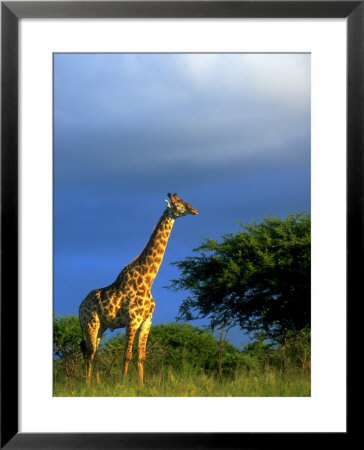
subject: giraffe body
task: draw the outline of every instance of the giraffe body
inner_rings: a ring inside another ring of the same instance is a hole
[[[156,301],[152,298],[151,287],[161,265],[171,231],[176,218],[189,214],[198,214],[197,210],[174,194],[168,194],[171,203],[167,202],[167,206],[155,228],[146,246],[140,255],[124,267],[114,282],[106,287],[93,290],[88,294],[81,304],[79,310],[79,319],[85,338],[85,356],[87,364],[86,379],[90,380],[92,367],[99,343],[104,332],[108,329],[126,328],[126,343],[124,353],[124,377],[127,373],[128,365],[132,357],[132,348],[136,332],[139,331],[138,354],[138,365],[140,381],[143,385],[144,372],[143,365],[146,353],[146,345]]]

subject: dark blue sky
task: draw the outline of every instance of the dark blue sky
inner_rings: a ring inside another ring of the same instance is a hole
[[[175,192],[199,210],[199,215],[183,217],[176,221],[161,268],[152,288],[156,304],[153,323],[173,321],[187,293],[170,291],[164,288],[179,273],[170,263],[184,258],[207,237],[218,238],[223,234],[238,231],[237,221],[261,220],[266,215],[285,216],[290,213],[310,209],[310,56],[306,54],[54,54],[54,311],[63,314],[77,314],[79,304],[90,290],[110,284],[125,265],[141,252],[164,209],[167,192]],[[238,346],[247,340],[240,330],[231,330],[229,339]]]

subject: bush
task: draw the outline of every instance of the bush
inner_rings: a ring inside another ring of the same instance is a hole
[[[311,366],[311,334],[309,329],[305,328],[297,332],[291,332],[287,333],[284,343],[280,349],[283,359],[285,363],[291,366],[298,367],[303,371],[310,370]]]
[[[146,372],[150,374],[156,374],[166,367],[173,371],[190,370],[217,373],[221,376],[228,376],[233,375],[240,369],[259,371],[271,368],[282,370],[289,368],[298,368],[305,371],[310,369],[310,331],[305,329],[295,333],[287,333],[283,344],[277,347],[266,342],[263,335],[258,336],[254,342],[245,346],[244,350],[238,349],[220,336],[219,340],[210,332],[190,324],[172,323],[152,325],[147,345],[147,355],[145,363]],[[77,316],[70,315],[64,316],[54,315],[54,369],[55,377],[65,377],[69,379],[73,377],[83,378],[84,374],[83,356],[80,347],[82,333]],[[120,376],[125,344],[125,333],[121,330],[116,336],[105,340],[101,342],[96,358],[96,362],[103,377]],[[137,359],[137,336],[133,348],[134,355],[132,365],[134,367]]]
[[[290,369],[299,369],[303,371],[310,370],[311,364],[311,353],[310,330],[306,328],[297,332],[291,331],[287,332],[282,338],[282,344],[278,346],[272,344],[268,344],[264,339],[264,334],[258,336],[257,340],[252,343],[245,346],[244,353],[251,358],[254,367],[260,367],[264,369],[270,367],[274,367],[283,371]]]
[[[147,345],[146,370],[150,372],[156,372],[163,366],[168,366],[173,370],[179,370],[187,368],[199,368],[203,370],[216,370],[218,365],[219,345],[223,345],[220,354],[221,370],[226,373],[234,370],[240,365],[246,364],[246,359],[242,352],[226,341],[218,342],[212,333],[201,328],[190,324],[172,323],[152,325]],[[82,339],[82,334],[77,316],[69,315],[65,316],[55,315],[54,320],[54,344],[55,372],[60,375],[64,374],[68,377],[82,374],[83,356],[80,347]],[[121,369],[125,343],[125,333],[121,331],[115,336],[102,342],[97,353],[96,362],[101,373],[108,376],[118,373]],[[137,344],[138,336],[136,336],[133,348],[133,363],[137,358]]]
[[[217,350],[217,342],[213,334],[198,327],[192,326],[191,324],[171,323],[155,325],[151,330],[148,342],[147,353],[150,354],[150,350],[157,346],[163,349],[163,364],[170,366],[174,369],[179,370],[186,366],[199,367],[205,369],[211,369],[216,367]]]
[[[82,333],[79,322],[78,317],[73,315],[62,316],[55,314],[53,322],[53,352],[55,360],[54,369],[55,367],[55,373],[60,375],[64,374],[68,378],[73,377],[80,368],[83,358],[80,346],[82,339]]]

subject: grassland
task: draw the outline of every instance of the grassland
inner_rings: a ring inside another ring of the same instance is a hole
[[[310,396],[310,372],[290,369],[284,372],[273,368],[269,368],[252,371],[243,370],[237,370],[232,375],[219,377],[216,373],[206,372],[200,369],[187,368],[179,371],[175,371],[167,367],[160,368],[157,372],[146,374],[144,388],[139,385],[136,368],[132,367],[125,381],[120,373],[102,377],[100,386],[93,380],[88,386],[81,376],[69,377],[55,376],[54,385],[54,396],[59,397],[144,397],[305,397]]]

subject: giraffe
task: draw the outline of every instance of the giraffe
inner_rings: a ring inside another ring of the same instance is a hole
[[[143,387],[144,373],[144,362],[146,354],[146,344],[151,325],[155,302],[151,292],[151,287],[160,267],[172,229],[175,219],[189,214],[197,215],[198,211],[193,207],[175,194],[167,193],[170,201],[166,200],[167,206],[154,229],[146,245],[140,254],[124,267],[113,283],[106,287],[93,290],[87,295],[80,305],[79,310],[79,320],[85,338],[81,345],[86,361],[86,382],[90,381],[96,353],[103,333],[108,329],[126,328],[126,342],[124,352],[123,370],[124,378],[127,374],[129,362],[132,358],[132,349],[136,332],[139,331],[138,352],[138,370],[140,383]],[[98,371],[96,371],[96,381],[100,383]]]

